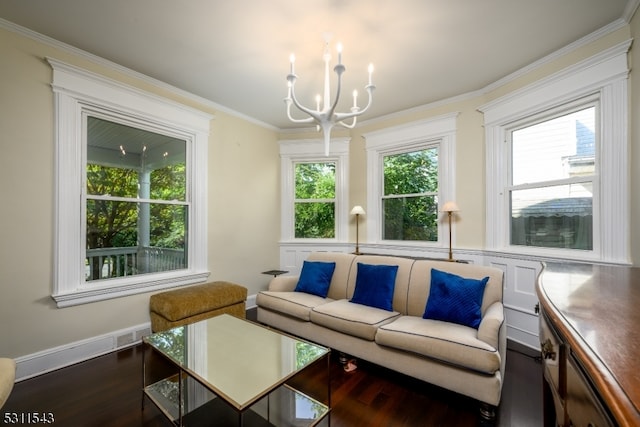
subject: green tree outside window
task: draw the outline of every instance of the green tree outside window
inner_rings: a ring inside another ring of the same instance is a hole
[[[382,198],[383,226],[383,240],[438,241],[438,209],[437,204],[438,182],[438,148],[429,148],[422,150],[384,156],[383,160],[384,176],[384,194]]]
[[[295,238],[335,238],[335,223],[336,185],[335,176],[336,164],[332,162],[319,162],[317,163],[298,163],[294,165],[295,175],[295,200],[294,204],[295,226]]]

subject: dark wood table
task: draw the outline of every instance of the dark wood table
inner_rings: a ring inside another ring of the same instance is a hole
[[[566,345],[566,356],[575,358],[582,367],[588,378],[587,382],[616,423],[625,426],[640,426],[640,268],[612,266],[546,263],[537,283],[537,291],[543,316],[557,332]]]

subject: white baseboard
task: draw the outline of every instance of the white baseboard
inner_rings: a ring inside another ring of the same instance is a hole
[[[20,357],[16,359],[17,368],[16,377],[17,382],[78,363],[117,350],[126,348],[141,342],[142,337],[151,333],[150,322],[83,340]]]
[[[257,307],[256,302],[257,293],[252,295],[248,295],[246,302],[246,309],[252,309]]]

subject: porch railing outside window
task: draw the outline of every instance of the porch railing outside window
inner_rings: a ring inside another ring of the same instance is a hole
[[[129,276],[139,274],[163,272],[187,268],[187,262],[184,250],[180,250],[168,248],[146,247],[141,248],[131,247],[118,247],[87,250],[87,255],[85,263],[85,280],[89,281]]]

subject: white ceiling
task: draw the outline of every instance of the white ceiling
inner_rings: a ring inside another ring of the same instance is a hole
[[[481,89],[492,83],[617,20],[629,18],[640,0],[267,0],[0,0],[0,18],[4,19],[187,91],[261,122],[282,129],[294,127],[286,118],[284,104],[290,52],[296,54],[297,94],[310,107],[315,106],[314,96],[322,91],[324,34],[332,33],[332,47],[339,41],[344,45],[343,62],[347,68],[343,85],[344,102],[338,110],[345,111],[351,106],[351,90],[358,89],[363,105],[368,63],[374,63],[374,106],[362,119],[370,119]]]

